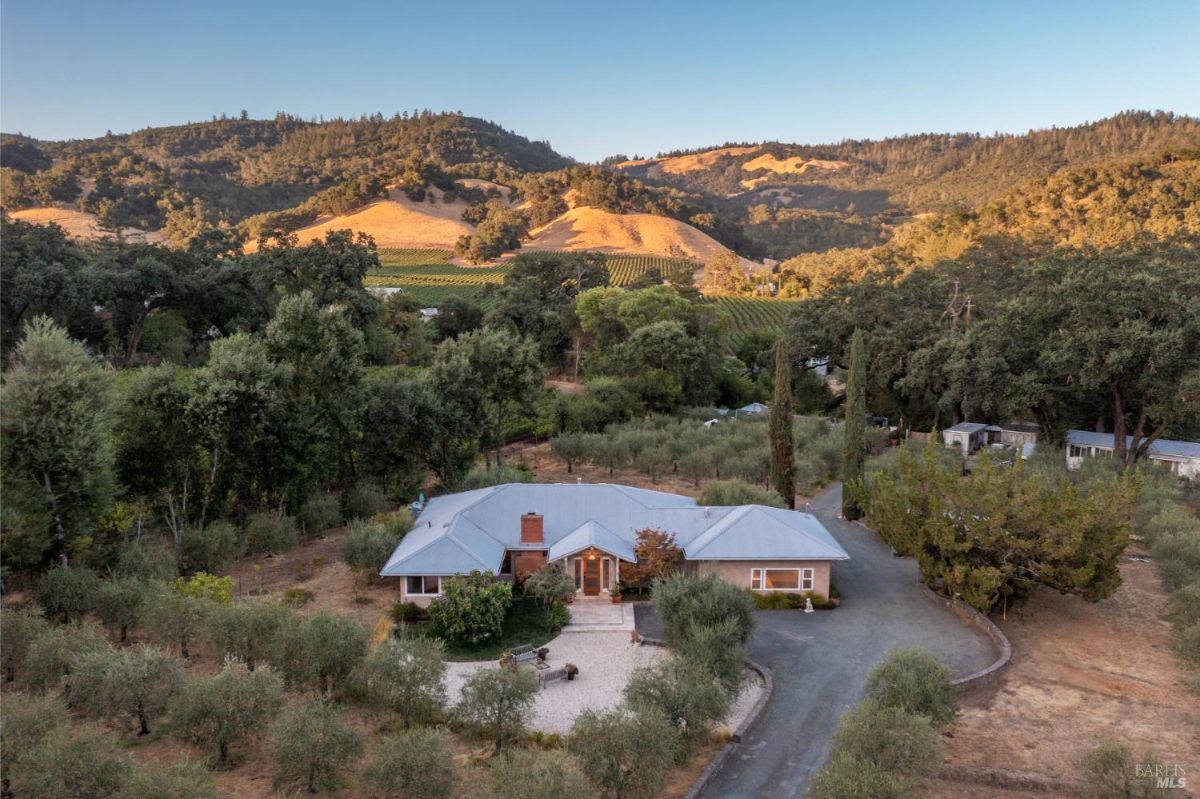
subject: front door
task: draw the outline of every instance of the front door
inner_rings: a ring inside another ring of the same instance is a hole
[[[583,558],[583,591],[586,596],[597,596],[600,592],[601,573],[600,558]]]

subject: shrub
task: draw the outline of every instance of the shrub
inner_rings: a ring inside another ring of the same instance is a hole
[[[786,507],[783,499],[774,491],[762,488],[739,479],[715,481],[706,484],[698,500],[699,505],[710,506],[724,506],[754,504],[780,508]]]
[[[251,553],[265,553],[269,555],[286,550],[296,545],[298,538],[298,532],[293,518],[283,514],[267,511],[252,514],[247,523],[245,529],[246,550]]]
[[[559,632],[571,622],[571,614],[566,604],[561,600],[555,600],[549,611],[548,630],[553,633]]]
[[[60,697],[32,695],[19,692],[6,692],[4,696],[3,722],[0,726],[0,758],[7,766],[33,748],[54,731],[67,726],[71,720],[68,711]]]
[[[801,599],[798,606],[793,597],[799,598],[799,595],[793,594],[785,594],[777,592],[771,592],[767,593],[752,593],[755,608],[761,610],[772,610],[791,609],[804,606]]]
[[[279,663],[283,659],[284,641],[296,625],[294,612],[287,607],[254,601],[242,601],[228,605],[213,605],[205,615],[205,626],[208,640],[222,657],[234,657],[243,662],[250,671],[254,671],[260,661]]]
[[[304,785],[309,793],[336,788],[340,773],[346,768],[348,760],[362,753],[362,736],[342,723],[337,706],[321,698],[316,698],[302,703],[285,711],[276,724],[273,733],[274,754],[280,783]]]
[[[657,582],[651,599],[663,625],[664,637],[668,645],[675,646],[687,638],[692,628],[732,621],[738,644],[745,645],[753,631],[753,601],[747,592],[713,575],[702,577],[680,574]]]
[[[371,652],[357,669],[355,681],[372,707],[389,709],[401,715],[405,727],[411,727],[414,722],[431,722],[443,711],[446,702],[444,649],[440,641],[416,636],[409,636],[399,639],[390,639]]]
[[[912,714],[895,707],[883,707],[866,701],[854,707],[843,716],[832,742],[832,751],[847,754],[857,760],[869,762],[886,771],[919,778],[931,774],[938,769],[941,761],[940,740],[928,717]]]
[[[281,601],[283,605],[292,608],[300,608],[314,601],[315,597],[315,593],[311,590],[298,587],[294,587],[286,590],[283,595]]]
[[[302,619],[286,637],[285,673],[290,683],[297,685],[304,684],[326,693],[343,688],[351,675],[362,661],[367,649],[368,633],[358,621],[349,616],[322,609],[316,613]]]
[[[116,749],[109,732],[92,724],[86,724],[73,731],[66,727],[52,731],[15,761],[5,763],[5,778],[13,795],[43,799],[75,799],[79,797],[116,797],[125,785],[131,766],[129,758]]]
[[[566,756],[556,752],[531,752],[511,748],[491,763],[493,793],[497,799],[561,799],[565,797],[581,797],[592,794],[591,787],[586,779]]]
[[[633,672],[624,690],[625,701],[633,710],[654,712],[675,723],[679,740],[678,753],[686,758],[693,744],[704,738],[710,725],[724,718],[730,710],[730,698],[722,685],[709,670],[698,664],[676,657],[654,666],[639,668]]]
[[[108,648],[108,642],[102,630],[93,622],[84,622],[77,626],[58,626],[48,628],[31,643],[26,660],[26,680],[30,686],[40,691],[58,688],[63,677],[71,672],[76,658],[86,652]]]
[[[164,712],[168,701],[182,683],[183,671],[180,662],[155,647],[141,645],[121,650],[99,649],[83,653],[76,659],[71,672],[64,680],[67,695],[72,706],[83,708],[93,716],[105,718],[127,717],[137,723],[139,736],[150,734],[149,720]]]
[[[533,475],[527,468],[504,464],[489,469],[473,469],[454,484],[454,491],[464,491],[511,483],[532,483]]]
[[[13,682],[18,672],[23,670],[31,647],[34,641],[49,628],[45,619],[40,613],[27,609],[12,610],[0,609],[0,660],[2,660],[5,682]]]
[[[666,578],[676,573],[685,560],[683,550],[676,545],[674,535],[658,529],[643,529],[638,532],[634,549],[638,561],[631,569],[630,582],[641,588],[647,587],[655,580]]]
[[[371,522],[382,526],[386,529],[393,543],[393,548],[412,528],[414,521],[411,510],[407,508],[401,508],[394,511],[383,513],[377,513],[370,518]]]
[[[369,795],[381,799],[400,795],[408,799],[450,799],[454,794],[454,775],[452,755],[443,732],[415,728],[384,738],[378,744],[371,763],[362,775],[369,788]]]
[[[135,765],[128,775],[127,782],[119,799],[219,799],[223,795],[216,789],[209,771],[198,763],[182,760],[167,766],[151,763]]]
[[[88,612],[94,608],[95,598],[100,586],[99,577],[92,571],[84,567],[73,567],[59,566],[44,573],[37,583],[36,598],[48,618],[60,618],[64,621],[79,621]]]
[[[216,604],[212,600],[181,593],[172,586],[151,587],[145,606],[145,624],[152,639],[161,644],[178,647],[180,656],[186,659],[190,657],[189,644],[205,630],[207,610]]]
[[[1168,611],[1166,615],[1169,620],[1179,627],[1185,628],[1195,624],[1200,624],[1200,582],[1183,586],[1170,596],[1167,601]]]
[[[721,623],[700,625],[692,628],[687,636],[674,649],[680,658],[705,670],[716,678],[731,697],[739,693],[745,677],[745,664],[743,648],[739,641],[739,630],[735,621],[731,619]]]
[[[190,577],[180,577],[172,582],[172,587],[177,593],[188,597],[207,600],[220,605],[228,605],[232,602],[233,588],[233,577],[220,577],[202,571],[194,574]]]
[[[345,500],[346,520],[369,520],[373,515],[387,511],[388,503],[386,498],[379,488],[369,483],[363,482],[354,486],[347,494]]]
[[[220,571],[245,553],[245,545],[235,526],[226,522],[215,522],[202,529],[189,527],[182,532],[180,544],[180,564],[184,572],[189,574],[200,572],[214,573]]]
[[[586,708],[574,721],[567,748],[575,757],[583,773],[608,795],[629,799],[649,799],[659,792],[675,757],[676,736],[670,723],[660,715],[653,713],[632,713],[622,708],[599,713]]]
[[[927,717],[936,725],[947,724],[954,720],[957,713],[957,701],[950,670],[925,651],[918,649],[898,649],[889,653],[885,660],[875,667],[868,675],[865,692],[868,699],[885,708],[898,708],[907,712]]]
[[[410,624],[418,622],[426,618],[426,610],[412,601],[395,600],[391,613],[391,617],[394,622],[398,624]]]
[[[914,792],[913,782],[905,777],[891,773],[868,761],[857,759],[845,753],[835,753],[816,775],[810,795],[828,799],[912,799]]]
[[[534,597],[540,601],[543,608],[549,612],[556,601],[563,601],[574,596],[576,589],[574,578],[568,575],[563,567],[559,563],[545,565],[529,574],[523,584],[523,590],[525,594]]]
[[[1160,796],[1164,799],[1179,793],[1178,789],[1158,787],[1152,775],[1156,767],[1164,766],[1161,759],[1153,753],[1146,753],[1138,760],[1128,745],[1106,740],[1091,750],[1083,758],[1084,781],[1086,796],[1090,799],[1147,799]],[[1142,770],[1151,774],[1139,774],[1139,764]]]
[[[316,493],[308,497],[301,505],[297,512],[297,520],[301,534],[307,540],[323,534],[327,530],[338,527],[342,524],[342,510],[340,501],[336,495],[329,493]]]
[[[1158,566],[1163,583],[1169,591],[1174,591],[1186,585],[1200,581],[1200,533],[1189,531],[1164,534],[1153,546],[1152,555]]]
[[[460,721],[480,735],[493,741],[496,754],[501,751],[504,743],[517,740],[523,732],[526,719],[535,699],[537,686],[534,676],[527,670],[512,670],[504,668],[485,668],[477,671],[467,678],[455,714]]]
[[[117,551],[116,562],[112,570],[114,576],[146,581],[157,580],[170,580],[178,576],[179,570],[178,558],[172,548],[160,541],[146,539],[142,541],[130,541],[120,546]]]
[[[143,603],[147,588],[146,584],[140,580],[129,578],[113,578],[101,582],[95,598],[95,608],[97,616],[110,630],[118,633],[120,642],[126,641],[128,629],[137,626],[141,620]]]
[[[1200,621],[1177,632],[1173,645],[1181,657],[1193,665],[1200,664]]]
[[[450,640],[468,643],[478,643],[497,636],[501,633],[506,615],[512,601],[512,587],[510,583],[496,580],[489,574],[473,571],[468,575],[451,578],[442,582],[443,594],[432,601],[428,608],[430,622],[437,634]]]
[[[367,582],[374,578],[387,561],[399,540],[392,535],[384,525],[373,522],[364,522],[356,519],[349,524],[349,531],[345,539],[342,558],[362,582]]]
[[[262,726],[276,713],[282,702],[283,681],[274,670],[265,666],[251,672],[241,660],[228,657],[221,671],[213,677],[193,677],[186,680],[169,709],[175,734],[185,740],[217,749],[218,764],[227,765],[231,747],[260,734]]]

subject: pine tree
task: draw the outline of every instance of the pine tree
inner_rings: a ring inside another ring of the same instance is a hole
[[[771,485],[783,498],[789,509],[795,509],[795,483],[794,479],[795,459],[792,418],[792,396],[789,359],[785,341],[781,339],[775,348],[774,394],[770,410],[769,429],[771,444]]]
[[[844,518],[853,520],[862,516],[862,509],[855,495],[862,483],[866,450],[866,433],[865,428],[866,406],[865,392],[866,374],[865,356],[862,331],[856,328],[851,343],[845,407],[842,510]]]

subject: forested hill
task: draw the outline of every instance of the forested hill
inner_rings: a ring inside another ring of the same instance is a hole
[[[1029,179],[1050,175],[1065,167],[1102,164],[1142,158],[1172,150],[1200,147],[1200,119],[1167,113],[1130,111],[1093,123],[1072,127],[1037,130],[1022,134],[917,134],[879,140],[849,140],[829,145],[800,145],[772,142],[756,145],[727,145],[711,150],[668,153],[658,158],[632,161],[609,159],[629,175],[686,189],[727,196],[746,203],[767,202],[819,210],[845,209],[852,202],[859,213],[871,214],[890,208],[912,213],[977,208]]]
[[[572,162],[545,143],[532,141],[490,122],[454,113],[423,112],[388,117],[377,115],[358,119],[309,122],[282,113],[272,120],[224,119],[65,142],[44,142],[7,134],[0,141],[4,204],[6,210],[80,200],[82,209],[111,217],[111,222],[147,229],[161,228],[169,211],[188,208],[235,223],[253,214],[295,206],[323,189],[355,183],[368,195],[381,182],[425,186],[464,176],[509,182],[517,175],[563,168]]]

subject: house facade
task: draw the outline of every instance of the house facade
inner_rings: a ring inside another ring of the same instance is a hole
[[[1146,458],[1152,463],[1182,478],[1200,479],[1200,442],[1193,442],[1170,440],[1156,440],[1150,444]],[[1079,430],[1068,430],[1065,452],[1067,468],[1073,470],[1081,467],[1085,458],[1098,457],[1114,457],[1114,434]],[[1132,437],[1127,437],[1127,447],[1133,447]]]
[[[740,586],[759,592],[814,592],[828,597],[835,562],[850,557],[812,514],[759,506],[701,506],[689,497],[613,484],[508,484],[434,498],[419,513],[412,529],[401,541],[379,574],[399,579],[403,599],[425,605],[440,594],[444,579],[477,570],[517,581],[547,563],[560,563],[574,579],[578,595],[597,596],[618,586],[623,571],[637,562],[634,548],[639,531],[650,529],[671,533],[685,554],[687,567],[699,574],[713,573]]]
[[[1032,451],[1037,439],[1037,425],[1020,422],[1011,422],[1002,426],[983,423],[963,422],[941,431],[945,446],[958,452],[963,455],[970,455],[985,447],[994,446],[1010,447],[1024,454]]]

